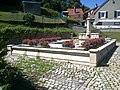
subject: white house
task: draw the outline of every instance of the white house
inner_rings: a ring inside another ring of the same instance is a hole
[[[100,29],[107,29],[105,28],[109,29],[108,28],[116,29],[120,29],[120,0],[106,0],[99,8],[95,13],[94,19],[95,17],[95,19],[93,24],[95,28]]]

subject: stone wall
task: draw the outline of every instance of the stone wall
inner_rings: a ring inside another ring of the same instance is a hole
[[[7,48],[9,50],[8,54],[16,55],[15,54],[23,55],[31,57],[42,58],[49,60],[51,60],[51,59],[56,61],[67,62],[80,64],[89,65],[90,60],[89,56],[89,52],[87,51],[83,51],[72,49],[60,49],[56,48],[58,49],[52,48],[45,48],[29,47],[23,47],[15,45],[8,45]]]
[[[115,39],[106,44],[96,49],[91,49],[89,50],[90,54],[90,62],[91,66],[97,66],[109,52],[116,46],[116,40]]]
[[[62,48],[64,49],[56,48],[42,48],[32,47],[28,47],[17,45],[8,45],[7,48],[9,50],[8,54],[10,55],[11,54],[16,54],[28,56],[38,58],[42,58],[50,60],[54,60],[63,62],[67,62],[81,64],[86,65],[97,66],[110,51],[111,53],[111,51],[116,45],[116,40],[113,40],[104,45],[96,49],[91,49],[88,51],[79,50],[78,48],[78,50],[74,49],[68,49]]]

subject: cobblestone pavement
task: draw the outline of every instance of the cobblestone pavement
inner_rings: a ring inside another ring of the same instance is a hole
[[[60,63],[61,65],[50,71],[46,74],[41,77],[36,84],[39,84],[37,85],[42,86],[48,88],[48,90],[120,90],[120,47],[120,43],[117,44],[119,45],[115,51],[112,56],[107,63],[107,65],[105,65],[97,67],[92,67],[83,65],[79,65],[68,63]],[[105,59],[107,60],[107,56]],[[104,62],[101,63],[104,64]],[[111,55],[110,53],[109,56]]]
[[[114,53],[113,53],[111,58],[109,60],[106,66],[97,67],[93,67],[81,65],[72,64],[68,63],[61,63],[63,64],[59,67],[55,69],[43,77],[39,79],[41,80],[39,81],[45,82],[41,85],[46,87],[50,90],[120,90],[120,47],[117,47],[117,48]],[[120,43],[117,44],[120,46]],[[107,59],[106,57],[105,59]]]

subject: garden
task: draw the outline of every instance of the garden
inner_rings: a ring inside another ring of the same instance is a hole
[[[52,38],[48,38],[34,39],[24,39],[22,42],[21,46],[30,46],[37,47],[52,48],[70,48],[73,49],[71,48],[75,49],[75,47],[76,43],[74,43],[74,39],[63,39],[60,37],[50,37]],[[97,48],[105,44],[106,43],[108,42],[104,39],[106,38],[101,37],[100,38],[96,38],[88,39],[84,40],[81,44],[80,42],[81,45],[77,48],[84,48],[84,50],[88,50],[92,48]]]

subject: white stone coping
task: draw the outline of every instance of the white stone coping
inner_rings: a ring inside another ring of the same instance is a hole
[[[99,35],[99,33],[89,33],[92,35]],[[79,35],[86,35],[86,33],[79,33]]]
[[[90,49],[89,52],[94,52],[95,53],[102,50],[103,49],[107,47],[113,43],[116,42],[116,39],[114,39],[112,40],[104,45],[103,45],[100,47],[96,49]]]
[[[78,53],[82,53],[89,54],[89,51],[84,51],[78,50],[66,49],[60,49],[48,48],[43,48],[31,47],[20,47],[16,45],[11,47],[14,49],[14,48],[19,49],[25,49],[32,50],[30,49],[35,50],[42,50],[49,51],[47,50],[51,51],[55,51],[68,52],[72,52],[75,53],[73,52]]]

